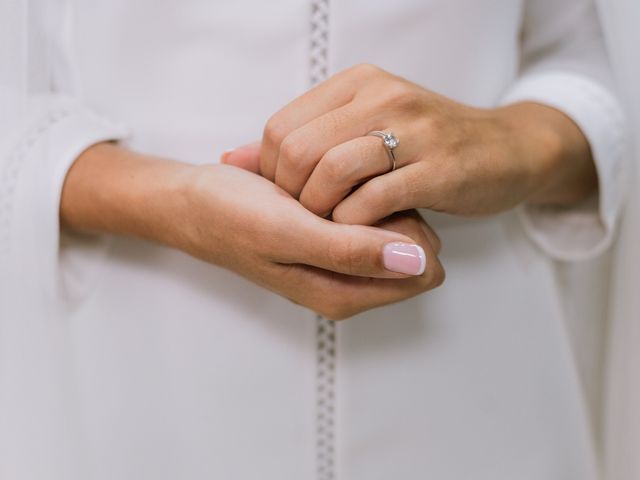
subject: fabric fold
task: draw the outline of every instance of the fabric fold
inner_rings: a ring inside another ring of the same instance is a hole
[[[5,152],[1,152],[2,178],[0,197],[3,207],[0,217],[0,250],[7,266],[5,274],[13,273],[37,278],[47,295],[58,296],[65,287],[66,282],[60,282],[60,271],[58,267],[60,246],[59,205],[64,181],[68,170],[80,154],[91,145],[104,141],[125,139],[128,131],[123,125],[97,114],[70,97],[55,95],[29,99],[25,125],[13,138]]]
[[[554,259],[566,261],[579,261],[595,257],[611,246],[624,195],[627,188],[627,158],[626,120],[617,100],[609,90],[586,76],[571,72],[538,72],[525,75],[517,81],[501,100],[501,105],[523,101],[534,101],[560,110],[574,121],[586,137],[590,145],[598,176],[598,192],[579,204],[567,207],[523,205],[518,208],[519,216],[527,233],[537,246]]]

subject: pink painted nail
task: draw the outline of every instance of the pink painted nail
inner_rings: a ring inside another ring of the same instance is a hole
[[[423,248],[418,245],[399,242],[386,244],[383,251],[383,262],[386,269],[394,272],[412,275],[420,275],[425,272],[426,264],[426,256]]]

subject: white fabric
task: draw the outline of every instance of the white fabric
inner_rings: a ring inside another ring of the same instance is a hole
[[[83,148],[101,140],[126,138],[130,148],[198,163],[214,161],[224,149],[258,138],[268,116],[309,86],[309,3],[304,1],[172,2],[113,0],[106,2],[75,1],[71,16],[42,15],[45,34],[59,39],[48,57],[55,59],[38,92],[53,84],[47,98],[23,89],[25,122],[3,122],[0,242],[0,477],[34,479],[314,478],[314,403],[315,315],[224,271],[165,248],[133,240],[113,239],[109,246],[97,238],[57,234],[57,209],[64,171]],[[590,369],[602,354],[602,336],[601,297],[586,294],[604,277],[602,261],[583,265],[590,275],[576,278],[549,256],[568,259],[597,254],[610,242],[624,187],[618,174],[625,158],[607,146],[619,144],[619,115],[593,10],[583,1],[402,0],[395,3],[337,0],[329,5],[329,59],[332,73],[359,62],[370,62],[464,102],[485,107],[534,94],[570,115],[588,136],[601,174],[600,209],[590,209],[588,225],[561,236],[561,220],[532,225],[533,245],[514,211],[489,218],[468,220],[424,212],[443,240],[447,283],[432,293],[337,324],[336,457],[338,479],[419,478],[496,480],[597,479],[598,473],[599,373]],[[599,93],[599,102],[581,90],[558,85],[567,76]],[[557,251],[539,250],[543,236]],[[70,57],[55,52],[67,43]],[[13,75],[6,91],[20,84]],[[74,91],[75,101],[59,92]],[[580,308],[568,301],[580,297]]]
[[[559,109],[572,118],[589,139],[599,178],[599,192],[576,207],[566,209],[523,205],[518,210],[526,230],[539,247],[552,257],[561,260],[582,260],[595,257],[611,246],[615,226],[625,190],[624,182],[628,179],[625,120],[612,90],[613,82],[609,71],[601,68],[607,54],[598,31],[598,19],[594,13],[595,5],[586,1],[576,1],[557,9],[554,1],[529,2],[525,5],[522,52],[524,62],[520,78],[507,92],[501,103],[529,100],[540,102]]]
[[[609,91],[582,75],[563,73],[537,73],[522,79],[511,89],[503,102],[510,102],[527,100],[540,102],[559,109],[574,119],[590,140],[599,180],[599,191],[579,205],[566,208],[546,206],[523,205],[518,210],[526,230],[538,245],[554,259],[574,261],[588,259],[600,254],[611,246],[618,215],[620,211],[626,182],[630,178],[626,167],[629,153],[626,149],[626,125],[616,99]],[[603,123],[607,125],[607,129],[602,128]]]
[[[640,478],[640,389],[640,298],[637,291],[640,284],[640,250],[637,243],[640,238],[640,195],[638,189],[640,185],[640,91],[637,86],[640,75],[637,47],[640,42],[640,3],[633,0],[608,0],[599,2],[613,66],[624,94],[624,105],[632,122],[634,157],[635,161],[629,174],[633,186],[625,210],[618,243],[614,253],[614,268],[612,280],[612,293],[609,306],[611,330],[608,343],[607,370],[606,427],[606,467],[607,479],[634,480]]]

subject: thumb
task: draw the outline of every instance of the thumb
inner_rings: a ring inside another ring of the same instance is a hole
[[[302,231],[298,230],[295,234],[298,238],[292,244],[300,245],[300,249],[290,249],[288,263],[299,263],[313,266],[338,273],[357,276],[381,278],[404,278],[408,276],[418,276],[424,273],[429,257],[432,261],[436,256],[423,233],[417,233],[415,237],[420,237],[419,243],[404,234],[369,226],[339,224],[316,217],[310,226]]]
[[[255,142],[250,144],[238,147],[234,149],[225,151],[221,157],[220,162],[224,164],[235,166],[252,172],[260,175],[260,142]]]

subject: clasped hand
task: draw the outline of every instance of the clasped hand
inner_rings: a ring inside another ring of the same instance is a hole
[[[581,198],[594,187],[589,181],[590,159],[584,138],[574,124],[563,114],[549,107],[533,103],[523,103],[495,109],[475,108],[458,103],[371,65],[360,65],[339,73],[296,99],[270,118],[266,125],[262,141],[225,153],[221,162],[258,173],[281,188],[315,214],[341,224],[389,226],[385,221],[391,215],[409,218],[431,232],[417,214],[397,213],[424,208],[460,215],[490,214],[508,209],[524,201],[568,203]],[[413,238],[417,242],[432,242],[427,247],[429,258],[426,276],[431,280],[420,283],[423,291],[441,284],[444,277],[433,247],[437,237],[432,233],[423,238]],[[389,157],[379,137],[367,135],[375,130],[393,132],[402,142],[394,151],[398,167],[391,172]],[[388,289],[399,291],[403,285],[387,281]],[[580,161],[587,166],[582,174]],[[567,166],[558,167],[562,158]]]
[[[441,285],[445,275],[437,256],[441,242],[414,209],[422,207],[458,215],[477,215],[502,211],[524,201],[569,204],[591,193],[598,181],[587,141],[576,125],[563,113],[543,105],[528,102],[492,109],[465,106],[375,67],[362,65],[343,71],[291,102],[267,122],[262,141],[225,154],[220,165],[195,165],[141,154],[116,144],[100,143],[83,152],[66,175],[60,206],[62,227],[135,236],[180,249],[196,257],[228,269],[332,319],[341,319],[377,306],[397,302]],[[367,135],[373,131],[392,131],[401,141],[395,152],[397,168],[391,172],[388,154],[379,137]]]

